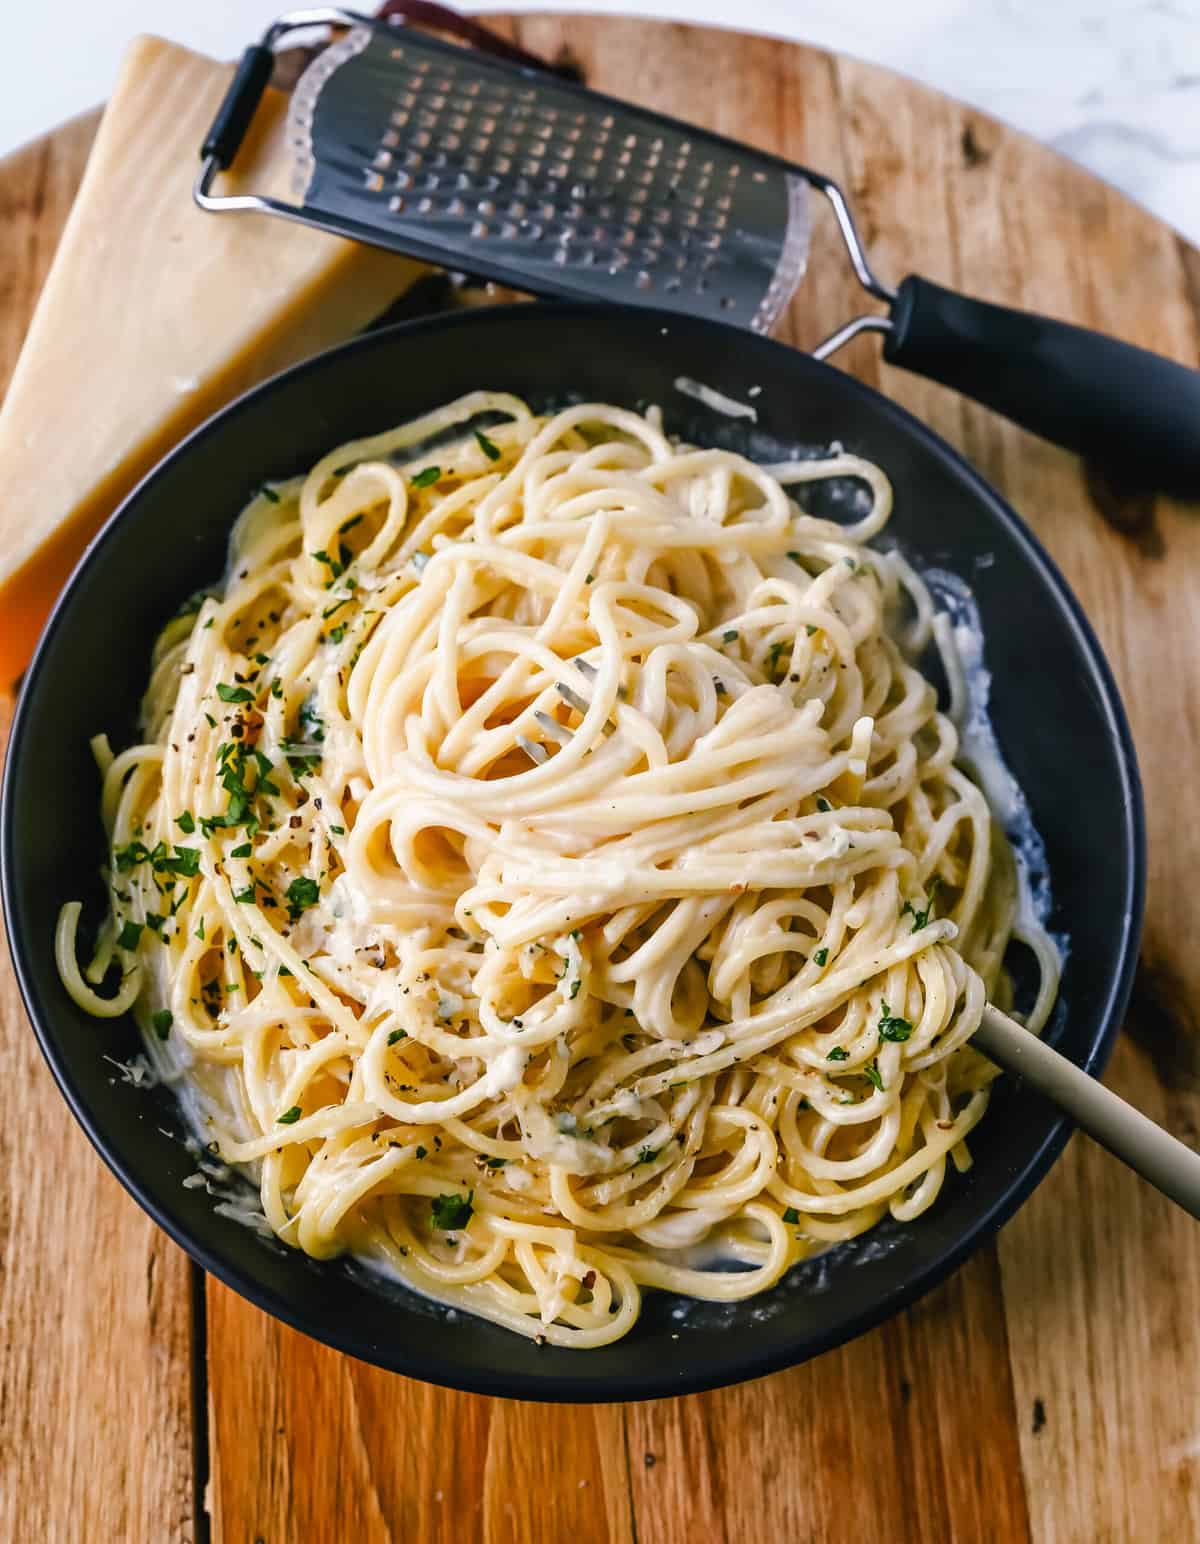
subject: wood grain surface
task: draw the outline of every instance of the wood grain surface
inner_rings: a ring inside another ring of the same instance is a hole
[[[818,1362],[740,1388],[669,1401],[599,1408],[531,1406],[440,1391],[353,1362],[286,1329],[195,1271],[122,1192],[76,1128],[39,1057],[5,962],[0,982],[0,1532],[3,1540],[440,1541],[665,1544],[687,1541],[1179,1541],[1200,1538],[1200,1232],[1107,1156],[1078,1139],[995,1245],[906,1314]],[[544,16],[496,23],[536,53],[574,58],[589,83],[817,166],[843,180],[884,278],[909,271],[1106,330],[1193,364],[1200,362],[1200,253],[1114,191],[1011,130],[885,71],[780,42],[656,23]],[[1200,751],[1200,512],[1106,488],[1071,458],[940,388],[890,370],[867,338],[838,361],[914,411],[968,455],[1033,524],[1085,605],[1119,681],[1140,753],[1149,823],[1150,883],[1142,968],[1128,1022],[1106,1081],[1184,1139],[1200,1145],[1200,819],[1191,790]],[[6,380],[86,156],[95,118],[83,118],[0,166],[0,379]],[[789,343],[808,347],[862,305],[828,221],[816,230],[809,275],[780,332]]]

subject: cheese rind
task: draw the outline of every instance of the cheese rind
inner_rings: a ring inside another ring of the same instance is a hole
[[[230,68],[151,36],[131,44],[0,413],[0,679],[10,683],[25,666],[46,617],[80,553],[123,497],[179,439],[221,406],[255,383],[367,326],[424,270],[406,259],[261,214],[215,215],[199,211],[190,196],[200,145],[232,73]],[[287,98],[269,90],[230,181],[255,187],[279,174],[268,158],[277,147]]]

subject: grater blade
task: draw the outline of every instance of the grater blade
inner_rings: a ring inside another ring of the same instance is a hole
[[[314,60],[296,87],[289,109],[288,137],[293,163],[294,218],[535,293],[671,309],[767,332],[783,311],[804,274],[808,245],[807,183],[823,184],[817,174],[637,107],[412,31],[353,18],[355,25]],[[257,204],[288,214],[272,200]]]

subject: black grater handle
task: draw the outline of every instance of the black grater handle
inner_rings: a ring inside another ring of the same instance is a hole
[[[977,300],[913,275],[900,284],[884,349],[888,361],[949,386],[994,409],[1033,432],[1141,485],[1190,497],[1200,496],[1200,372],[1113,338],[1046,317]]]
[[[271,49],[261,45],[253,45],[245,50],[201,148],[202,160],[212,158],[220,169],[227,169],[236,155],[273,72],[275,57]]]

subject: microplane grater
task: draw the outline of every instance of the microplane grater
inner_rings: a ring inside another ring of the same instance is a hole
[[[812,352],[823,360],[860,331],[882,332],[884,359],[961,391],[1118,475],[1124,484],[1200,496],[1200,371],[1059,320],[980,301],[911,273],[893,291],[874,275],[841,188],[821,173],[565,81],[547,71],[440,41],[407,26],[325,6],[282,16],[244,55],[201,151],[195,198],[205,209],[265,211],[542,295],[648,306],[768,332],[802,278],[808,249],[808,192],[814,189],[828,199],[857,280],[889,312],[861,314],[838,328]],[[290,100],[288,126],[295,203],[258,193],[232,195],[213,192],[216,177],[231,164],[273,72],[277,45],[313,28],[335,29],[335,40],[312,61]]]
[[[282,16],[246,54],[205,144],[196,198],[207,210],[262,210],[539,294],[655,306],[768,332],[803,278],[809,238],[808,191],[814,187],[830,199],[859,278],[879,298],[893,298],[871,273],[840,189],[822,174],[526,67],[336,7]],[[258,194],[225,195],[212,191],[217,174],[232,161],[268,79],[280,41],[315,24],[348,28],[314,58],[292,93],[287,124],[294,202]],[[885,316],[859,317],[817,351],[827,352],[863,327],[887,327]]]

